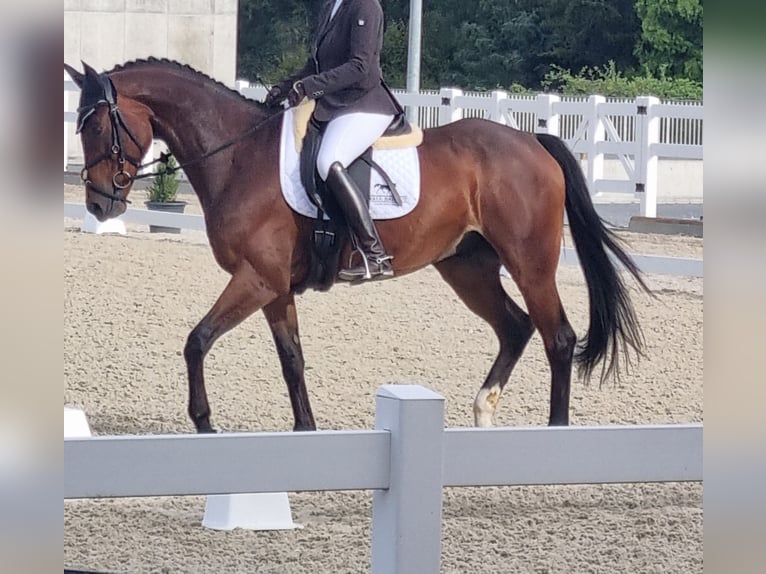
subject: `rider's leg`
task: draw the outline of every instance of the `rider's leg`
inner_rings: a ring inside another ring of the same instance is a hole
[[[353,113],[336,118],[329,123],[325,131],[317,160],[317,168],[320,176],[325,181],[337,200],[346,217],[350,229],[364,255],[362,263],[358,266],[343,270],[339,274],[339,279],[351,281],[371,278],[377,276],[392,276],[393,272],[390,261],[391,257],[386,253],[364,200],[363,195],[345,169],[381,136],[394,117],[387,115],[360,113]]]

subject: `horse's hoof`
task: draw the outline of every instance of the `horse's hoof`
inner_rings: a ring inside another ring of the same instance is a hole
[[[567,421],[549,421],[548,426],[555,427],[565,427],[569,426],[569,422]]]

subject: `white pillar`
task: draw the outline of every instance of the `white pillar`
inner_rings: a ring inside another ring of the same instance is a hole
[[[457,96],[462,96],[463,92],[461,90],[452,88],[442,88],[440,91],[441,104],[439,110],[439,126],[448,124],[463,118],[463,109],[457,107],[454,101]]]
[[[419,93],[420,87],[420,64],[421,56],[422,18],[422,0],[410,0],[408,53],[406,87],[407,93],[414,94]],[[418,117],[418,108],[415,106],[407,106],[406,111],[408,120],[412,123],[417,123]]]
[[[657,97],[636,97],[637,110],[636,121],[636,135],[637,145],[635,167],[635,193],[640,199],[640,215],[647,217],[657,217],[658,160],[658,156],[652,152],[652,146],[660,142],[660,118],[655,116],[652,107],[661,103]]]
[[[555,95],[547,94],[540,94],[536,97],[537,111],[537,119],[535,127],[535,133],[544,133],[557,136],[560,136],[560,114],[554,110],[554,105],[560,102],[560,97]]]
[[[372,574],[438,574],[440,569],[444,408],[444,399],[436,393],[418,385],[387,385],[378,389],[376,401],[376,429],[391,431],[390,472],[390,485],[387,490],[375,491],[373,495],[372,549]]]

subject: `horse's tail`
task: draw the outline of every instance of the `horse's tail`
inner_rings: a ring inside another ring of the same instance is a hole
[[[588,288],[590,305],[590,312],[588,332],[578,347],[575,357],[580,377],[589,378],[596,364],[605,360],[601,380],[613,374],[619,376],[619,364],[618,355],[621,350],[627,353],[632,349],[638,356],[642,355],[644,340],[626,286],[608,252],[612,253],[621,264],[630,272],[645,291],[649,292],[636,265],[619,244],[621,240],[606,226],[594,208],[582,170],[575,157],[560,138],[546,134],[538,134],[537,139],[556,160],[562,168],[566,180],[565,205],[571,233]],[[609,362],[605,361],[611,355]]]

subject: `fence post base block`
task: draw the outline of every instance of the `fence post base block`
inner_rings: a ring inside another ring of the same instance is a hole
[[[91,213],[86,210],[83,220],[81,231],[86,233],[103,234],[113,234],[126,235],[126,229],[125,222],[120,218],[114,218],[100,223]]]
[[[232,530],[236,528],[251,530],[289,530],[302,527],[293,522],[288,496],[286,492],[278,493],[253,493],[218,495],[208,495],[206,499],[205,511],[202,523],[203,527],[215,530]]]
[[[85,414],[83,410],[64,406],[64,438],[79,438],[92,436],[90,428]]]

